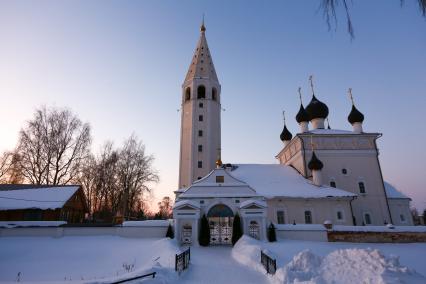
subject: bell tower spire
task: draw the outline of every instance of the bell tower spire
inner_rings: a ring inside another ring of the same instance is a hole
[[[203,14],[203,19],[200,28],[200,35],[189,67],[182,86],[181,138],[180,149],[179,188],[189,187],[194,181],[205,176],[216,167],[217,153],[217,149],[221,149],[221,129],[220,125],[221,107],[220,103],[221,89],[207,42],[206,35],[206,30]]]

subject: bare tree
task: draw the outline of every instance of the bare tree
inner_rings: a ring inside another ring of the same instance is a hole
[[[118,175],[118,183],[119,187],[123,192],[122,197],[123,215],[128,217],[128,214],[133,208],[137,201],[141,199],[143,193],[151,191],[150,184],[160,181],[159,178],[152,166],[154,159],[153,155],[145,155],[145,147],[141,141],[134,135],[132,135],[125,141],[124,145],[119,154]]]
[[[42,107],[36,110],[34,116],[20,132],[16,153],[19,157],[18,164],[26,181],[35,184],[49,184],[53,185],[66,184],[77,177],[84,160],[88,157],[91,140],[90,131],[90,127],[88,123],[82,123],[80,119],[68,110]]]
[[[12,163],[13,153],[9,152],[4,152],[0,157],[0,182],[4,183],[6,179],[12,166]]]
[[[163,197],[163,198],[159,203],[158,201],[158,206],[159,210],[155,217],[157,218],[155,219],[168,219],[172,217],[172,202],[170,198],[171,197],[165,196],[167,197]]]

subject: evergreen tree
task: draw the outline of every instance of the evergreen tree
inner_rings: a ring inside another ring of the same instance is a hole
[[[233,224],[232,239],[232,245],[236,245],[235,244],[241,237],[243,235],[241,225],[241,221],[239,216],[238,213],[237,213],[234,218]]]
[[[175,238],[174,237],[174,232],[172,227],[170,223],[168,226],[168,227],[167,231],[166,236],[167,237],[171,239]]]
[[[276,236],[275,226],[271,223],[268,229],[268,238],[269,242],[275,242],[277,241]]]
[[[201,219],[201,222],[199,236],[199,244],[202,246],[208,246],[210,242],[210,230],[207,217],[206,217],[204,213]]]

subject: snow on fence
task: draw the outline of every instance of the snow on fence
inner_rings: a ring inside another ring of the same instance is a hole
[[[266,254],[261,250],[261,263],[266,270],[268,274],[275,274],[276,270],[276,259],[272,259],[271,257]]]
[[[179,272],[179,273],[189,267],[190,259],[190,247],[187,247],[189,248],[185,251],[179,254],[176,254],[175,257],[175,271]]]

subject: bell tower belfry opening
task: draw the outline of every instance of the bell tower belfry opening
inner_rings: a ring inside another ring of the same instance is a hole
[[[205,176],[215,168],[216,157],[217,149],[221,147],[221,137],[220,116],[221,108],[220,103],[221,89],[207,42],[205,32],[204,19],[200,29],[200,36],[186,76],[182,86],[182,104],[181,127],[180,154],[179,177],[179,188],[188,187],[195,181]]]

